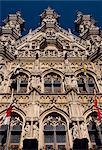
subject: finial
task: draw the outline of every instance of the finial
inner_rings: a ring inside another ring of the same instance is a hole
[[[29,34],[31,34],[32,33],[32,29],[29,29]]]
[[[16,12],[17,16],[21,16],[21,11],[18,11]]]
[[[77,11],[77,16],[82,16],[84,14],[80,11]]]
[[[52,9],[49,5],[48,8],[45,10],[52,10]]]

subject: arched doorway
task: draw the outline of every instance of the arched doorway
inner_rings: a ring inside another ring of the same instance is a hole
[[[55,112],[51,113],[44,118],[43,123],[43,130],[44,142],[44,146],[46,150],[67,150],[67,143],[68,139],[67,132],[67,126],[65,118],[59,114]]]
[[[37,139],[24,139],[23,144],[23,150],[38,150],[38,143]]]

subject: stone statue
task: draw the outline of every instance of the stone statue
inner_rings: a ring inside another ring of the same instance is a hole
[[[70,88],[71,82],[71,77],[69,76],[70,77],[65,77],[65,87],[66,89]]]
[[[81,18],[83,14],[82,12],[78,11],[77,14],[77,20],[81,19]]]
[[[87,138],[87,130],[86,126],[84,122],[82,122],[80,126],[80,127],[81,138]]]
[[[30,137],[31,129],[29,122],[27,122],[25,128],[25,137]]]
[[[79,138],[78,127],[76,123],[74,121],[73,123],[72,126],[73,124],[72,131],[73,139],[76,140],[74,139]]]
[[[37,86],[40,86],[41,82],[40,84],[40,77],[36,77],[36,82]]]
[[[37,86],[36,82],[36,78],[37,77],[33,76],[31,78],[31,87],[36,88]]]
[[[77,79],[74,75],[71,80],[71,87],[77,89],[78,91],[78,88]]]
[[[80,33],[83,33],[85,30],[84,25],[80,25],[79,27]]]
[[[27,89],[27,93],[29,93],[31,84],[31,78],[29,78],[28,81]]]
[[[38,122],[35,122],[34,126],[33,124],[33,136],[36,140],[37,138],[38,140],[39,134]]]
[[[75,52],[78,52],[79,48],[76,46],[73,47],[73,48]]]
[[[31,79],[30,83],[31,81],[31,86],[32,88],[36,88],[41,89],[41,86],[40,77],[37,77],[33,76],[32,75]]]
[[[86,49],[89,50],[91,49],[91,44],[90,40],[86,40]]]

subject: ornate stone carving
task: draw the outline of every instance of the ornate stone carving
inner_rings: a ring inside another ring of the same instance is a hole
[[[87,73],[86,77],[90,82],[90,87],[97,87],[97,91],[96,95],[98,100],[98,105],[101,110],[102,106],[101,107],[102,100],[102,62],[101,53],[102,45],[101,28],[99,33],[99,28],[95,26],[94,21],[92,20],[90,15],[85,15],[81,13],[78,13],[76,22],[81,38],[75,35],[73,35],[70,29],[66,30],[60,27],[57,23],[58,16],[53,9],[49,8],[41,14],[41,23],[42,25],[33,31],[30,30],[28,34],[22,37],[17,40],[21,33],[20,29],[20,25],[16,24],[16,21],[20,21],[21,17],[19,13],[14,14],[8,17],[5,21],[6,24],[1,28],[0,47],[0,112],[1,116],[5,113],[8,106],[11,102],[11,91],[10,86],[12,81],[12,77],[22,73],[27,73],[27,80],[23,80],[22,88],[23,86],[27,88],[25,92],[19,93],[14,92],[13,109],[14,111],[19,113],[23,118],[25,124],[23,124],[21,139],[20,148],[22,149],[23,142],[24,138],[34,138],[38,140],[38,147],[42,148],[44,144],[41,140],[43,139],[43,126],[40,121],[44,121],[44,125],[65,125],[66,123],[65,129],[69,135],[65,137],[68,138],[68,145],[66,139],[66,146],[73,144],[73,140],[77,138],[84,138],[88,136],[86,123],[84,120],[85,116],[87,119],[87,113],[92,110],[94,101],[94,97],[93,93],[84,93],[88,91],[82,90],[84,91],[81,95],[81,90],[79,91],[79,87],[84,89],[84,83],[82,82],[79,83],[79,77],[77,82],[77,78],[80,73],[84,74],[83,69],[83,63],[87,64]],[[88,74],[92,75],[97,85],[94,86],[93,83],[89,79]],[[12,124],[14,125],[19,122],[20,118],[15,118],[15,120],[12,120]],[[45,75],[47,71],[49,75],[50,69],[52,75],[48,77]],[[69,122],[69,117],[71,122],[70,130],[68,127]],[[47,81],[51,81],[52,82],[43,82],[46,80],[42,77],[46,77]],[[6,30],[10,34],[6,38]],[[40,117],[46,114],[48,115],[43,118]],[[11,18],[15,17],[15,23]],[[52,87],[56,87],[55,93]],[[45,93],[45,87],[49,93]],[[51,76],[55,77],[51,80]],[[56,116],[56,113],[61,114]],[[51,87],[53,92],[51,94]],[[10,32],[12,27],[12,33]],[[58,73],[56,77],[55,73]],[[70,149],[68,146],[66,149]],[[18,33],[14,35],[17,31]],[[25,86],[25,81],[27,84]],[[5,31],[4,33],[1,31]],[[56,92],[58,89],[58,93]]]
[[[74,122],[71,124],[73,125],[72,129],[72,133],[73,139],[74,140],[78,138],[79,138],[79,132],[78,125]]]
[[[30,122],[26,122],[25,128],[24,129],[24,133],[23,137],[25,138],[29,138],[31,135],[31,129]]]
[[[81,138],[88,138],[87,128],[85,123],[83,121],[80,126],[80,132],[81,136],[80,134]]]
[[[40,76],[32,76],[30,81],[31,83],[31,88],[35,88],[39,90],[41,90],[41,81]],[[29,82],[29,84],[30,84],[30,83]]]
[[[39,137],[39,133],[38,122],[35,122],[33,126],[33,138],[38,140]]]
[[[78,92],[78,89],[77,78],[73,76],[74,77],[68,76],[70,77],[65,77],[65,85],[66,89],[71,89],[72,88],[77,90]]]

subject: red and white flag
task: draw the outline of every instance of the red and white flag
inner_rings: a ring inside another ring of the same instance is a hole
[[[13,106],[13,88],[12,91],[12,95],[11,93],[10,103],[8,107],[4,116],[1,116],[0,121],[0,126],[5,125],[9,125],[10,124],[10,120]]]
[[[12,111],[12,107],[14,106],[11,105],[7,108],[5,116],[3,118],[3,123],[1,124],[5,125],[9,125],[10,124],[10,120]]]
[[[93,106],[96,108],[98,107],[98,104],[96,96],[95,95],[94,104]]]
[[[100,109],[98,107],[97,109],[97,118],[100,122],[102,118],[102,114]]]

